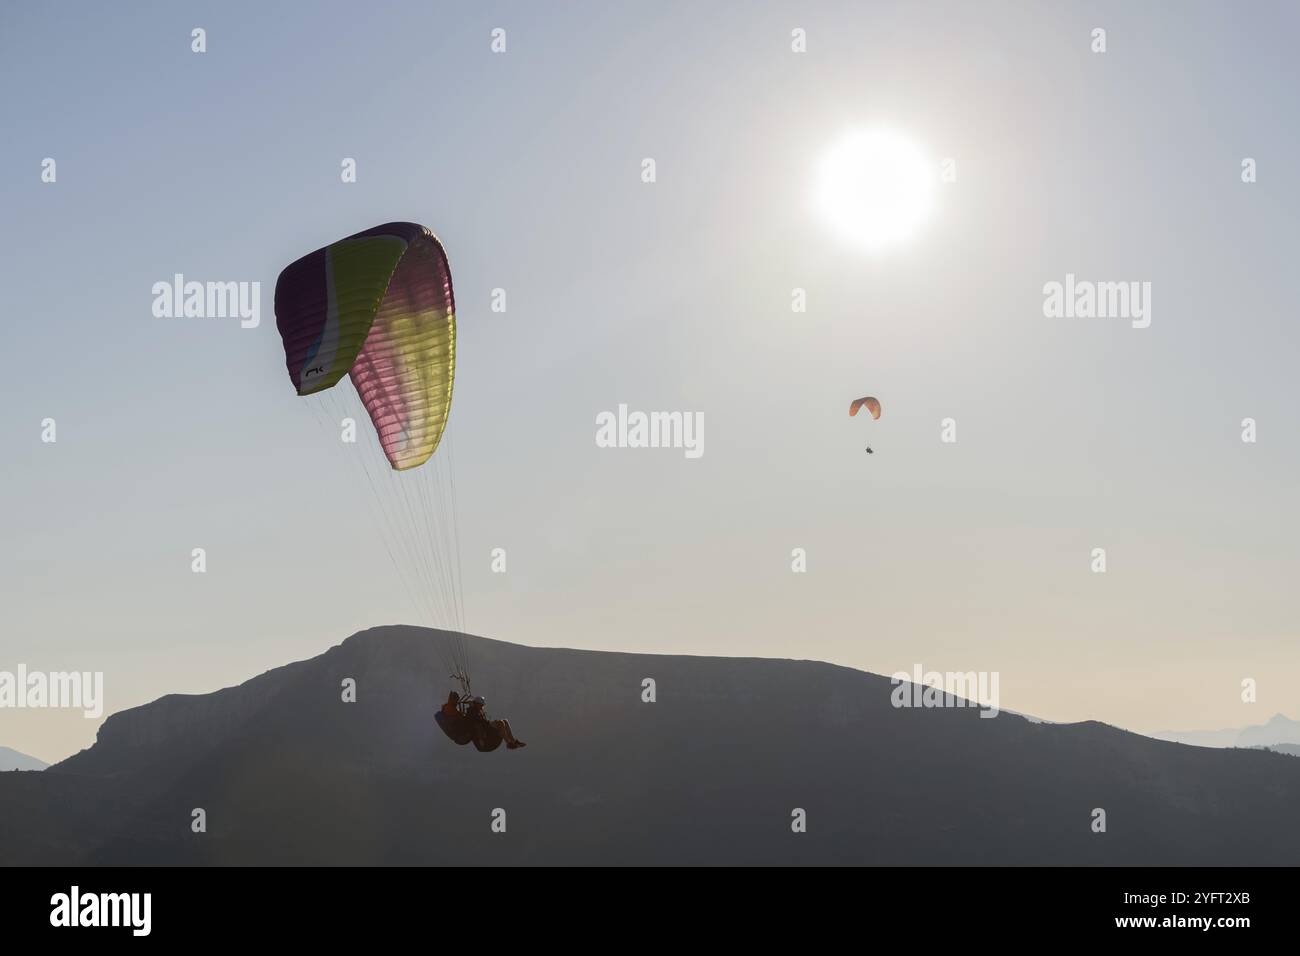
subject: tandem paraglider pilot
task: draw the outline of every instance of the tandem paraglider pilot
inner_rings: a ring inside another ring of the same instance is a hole
[[[527,745],[515,737],[507,720],[503,719],[490,720],[485,709],[485,700],[482,696],[462,697],[452,690],[447,700],[436,714],[435,719],[444,733],[458,745],[473,744],[478,751],[487,752],[496,750],[504,740],[508,749],[518,749]]]

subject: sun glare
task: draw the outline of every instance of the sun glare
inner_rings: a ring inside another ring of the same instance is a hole
[[[822,160],[817,186],[816,203],[820,215],[842,237],[871,251],[911,237],[925,221],[932,207],[936,175],[934,167],[920,148],[899,134],[889,130],[875,129],[852,133],[833,146]]]

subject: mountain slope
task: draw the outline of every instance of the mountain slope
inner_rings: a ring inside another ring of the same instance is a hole
[[[94,746],[43,772],[0,776],[0,861],[119,863],[485,863],[1300,864],[1300,837],[1291,821],[1300,797],[1300,761],[1265,751],[1204,749],[1157,741],[1099,724],[1036,724],[1008,714],[982,720],[975,709],[894,709],[889,679],[818,662],[656,656],[522,647],[473,637],[476,689],[489,695],[489,710],[510,720],[529,748],[485,754],[454,746],[433,725],[432,714],[447,692],[433,631],[388,626],[361,632],[317,658],[273,670],[235,688],[200,696],[170,696],[107,719]],[[191,812],[198,806],[207,814],[207,833],[191,833]],[[1107,812],[1108,833],[1091,833],[1091,811]],[[339,701],[344,679],[357,680],[357,703]],[[790,832],[795,807],[807,811],[807,833]],[[644,678],[656,680],[657,702],[640,700]],[[506,812],[507,832],[492,833],[493,810]]]

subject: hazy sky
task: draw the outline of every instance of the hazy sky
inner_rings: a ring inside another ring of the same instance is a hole
[[[104,671],[109,713],[173,692],[206,692],[324,650],[367,625],[414,620],[352,471],[341,468],[287,380],[272,308],[275,278],[286,263],[341,236],[393,219],[424,222],[445,241],[457,289],[460,351],[453,416],[468,630],[519,643],[636,651],[823,659],[867,670],[999,670],[1003,706],[1062,721],[1094,718],[1138,730],[1241,725],[1299,711],[1297,324],[1295,301],[1300,10],[1294,4],[582,3],[49,4],[0,7],[0,269],[7,300],[0,449],[0,669]],[[881,125],[900,131],[958,171],[921,235],[870,256],[838,239],[809,209],[817,160],[846,130]],[[262,323],[153,317],[151,286],[179,272],[194,280],[261,281]],[[596,448],[595,416],[618,407],[702,412],[706,453]],[[1065,278],[1152,282],[1152,323],[1043,317],[1043,284]],[[71,712],[0,710],[0,743],[52,761],[89,744],[98,724]],[[847,418],[850,398],[879,395],[882,421]],[[489,550],[507,548],[509,573],[490,573]],[[1240,703],[1241,679],[1259,681],[1259,704]],[[208,573],[190,573],[191,548],[207,548]],[[357,159],[358,183],[339,182],[342,158]],[[1090,572],[1092,548],[1107,548],[1108,573]],[[208,53],[191,53],[191,28],[206,28]],[[957,419],[958,442],[939,442],[942,418]],[[1092,28],[1107,29],[1107,53],[1089,52]],[[790,572],[794,547],[808,549],[808,573]],[[489,51],[492,28],[507,30],[508,53]],[[1258,420],[1258,443],[1240,441],[1242,418]],[[1258,160],[1259,182],[1240,182],[1244,157]],[[43,418],[58,420],[57,444],[40,442]],[[808,53],[790,52],[794,27],[808,31]],[[791,312],[791,289],[807,289],[808,312]],[[641,182],[642,158],[656,159],[658,182]],[[43,158],[57,160],[57,183],[41,183]],[[489,310],[496,287],[508,291],[506,314]]]

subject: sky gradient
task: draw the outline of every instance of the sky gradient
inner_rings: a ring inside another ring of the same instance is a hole
[[[0,12],[0,211],[7,357],[0,430],[0,669],[104,671],[109,713],[173,692],[206,692],[324,650],[365,626],[418,620],[397,584],[354,472],[328,467],[332,450],[287,381],[272,308],[275,277],[288,262],[339,237],[394,219],[425,223],[441,237],[450,259],[458,307],[458,368],[449,431],[455,446],[468,631],[518,643],[649,652],[815,658],[885,674],[913,668],[999,671],[1003,707],[1058,720],[1097,719],[1139,731],[1258,724],[1278,710],[1300,717],[1296,389],[1295,222],[1300,221],[1297,8],[1289,3],[1015,4],[457,4],[312,4],[6,4]],[[909,244],[870,257],[838,240],[810,209],[817,160],[844,131],[876,124],[899,130],[957,169],[926,228]],[[1152,324],[1043,317],[1043,285],[1070,274],[1101,281],[1151,281]],[[151,287],[178,272],[198,281],[260,281],[262,323],[153,317]],[[618,408],[702,412],[706,453],[597,448],[595,416]],[[91,743],[97,723],[70,712],[0,711],[0,744],[53,761]],[[880,422],[847,417],[850,398],[880,396]],[[208,573],[190,573],[191,548],[207,548]],[[507,548],[509,573],[491,574],[489,553]],[[1107,548],[1109,572],[1089,572],[1092,548]],[[1259,681],[1259,703],[1240,702],[1241,679]],[[58,420],[58,444],[41,444],[40,421]],[[808,574],[790,573],[794,547],[808,549]],[[1109,52],[1091,54],[1089,32],[1106,28]],[[792,28],[808,30],[808,53],[790,53]],[[339,182],[342,158],[357,159],[358,183]],[[938,441],[944,417],[958,420],[957,444]],[[1258,160],[1259,182],[1240,182],[1242,158]],[[208,53],[189,51],[194,26],[207,29]],[[489,51],[492,28],[507,30],[508,53]],[[1258,443],[1240,441],[1242,418],[1258,420]],[[41,183],[43,158],[57,159],[58,183]],[[807,289],[808,312],[791,312],[791,289]],[[658,182],[640,181],[642,158],[656,159]],[[490,311],[494,288],[507,290],[508,312]]]

